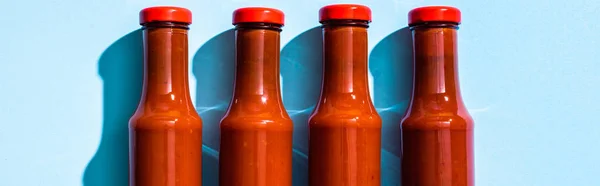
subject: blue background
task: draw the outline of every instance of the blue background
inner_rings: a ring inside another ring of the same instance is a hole
[[[186,7],[193,11],[193,20],[189,37],[191,93],[198,111],[205,121],[204,185],[213,186],[216,180],[218,136],[214,133],[230,99],[233,65],[233,45],[231,14],[234,9],[247,6],[267,6],[282,9],[286,14],[286,24],[281,36],[281,68],[285,106],[295,122],[294,186],[305,186],[306,166],[306,120],[318,96],[320,81],[320,34],[317,11],[322,6],[334,3],[362,3],[373,9],[373,20],[369,33],[371,92],[376,106],[384,119],[383,142],[383,185],[399,185],[399,122],[406,108],[410,94],[412,69],[410,35],[407,29],[407,12],[413,8],[425,5],[452,5],[462,9],[463,21],[459,34],[460,81],[465,102],[476,123],[475,136],[476,184],[482,186],[536,186],[567,185],[590,186],[599,185],[600,127],[598,120],[600,100],[598,93],[600,62],[600,0],[522,1],[518,0],[488,1],[466,0],[460,1],[388,0],[367,1],[293,0],[106,0],[102,1],[54,0],[39,1],[23,0],[2,0],[0,16],[0,133],[0,186],[26,186],[41,185],[64,186],[127,185],[127,121],[137,105],[141,83],[141,37],[138,22],[138,11],[145,7],[157,5],[174,5]]]

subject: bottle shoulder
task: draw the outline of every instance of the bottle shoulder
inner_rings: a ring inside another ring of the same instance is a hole
[[[227,115],[221,120],[220,125],[221,129],[257,129],[280,130],[289,131],[293,130],[293,124],[292,120],[288,117],[271,117],[249,116],[237,116]]]
[[[129,127],[132,128],[162,129],[182,128],[189,129],[202,129],[202,119],[193,111],[189,112],[171,111],[169,112],[152,113],[146,112],[137,112],[130,118],[129,123]]]
[[[377,128],[381,128],[382,124],[382,120],[378,113],[376,112],[320,112],[314,112],[309,119],[309,126],[314,127],[318,126],[327,127],[335,127],[344,126],[348,127],[352,126],[356,127]]]
[[[448,129],[465,130],[472,130],[474,126],[474,122],[471,116],[466,112],[448,113],[426,114],[416,114],[408,112],[406,116],[403,119],[401,125],[403,130],[409,129],[424,130]]]
[[[309,119],[309,125],[312,127],[320,126],[327,127],[350,126],[363,127],[370,127],[381,128],[382,119],[378,113],[367,95],[343,94],[332,96],[333,95],[326,96],[322,96]]]

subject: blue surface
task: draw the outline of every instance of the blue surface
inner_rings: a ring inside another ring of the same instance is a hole
[[[204,171],[205,186],[215,186],[218,148],[217,123],[225,110],[231,95],[231,83],[233,76],[231,14],[234,9],[246,6],[268,6],[282,9],[286,14],[286,23],[281,40],[282,53],[281,66],[284,102],[295,122],[294,186],[304,186],[306,175],[306,119],[318,97],[320,73],[320,35],[317,12],[324,5],[336,3],[361,3],[372,7],[374,20],[369,30],[370,67],[372,92],[375,104],[384,120],[383,141],[383,185],[398,185],[399,177],[399,121],[406,108],[411,86],[410,38],[406,28],[408,11],[416,6],[441,4],[457,6],[463,13],[463,23],[459,32],[460,79],[463,96],[476,125],[475,134],[476,184],[483,186],[561,186],[566,185],[599,186],[600,128],[597,117],[600,112],[599,88],[600,50],[600,0],[546,1],[434,1],[411,0],[361,1],[309,0],[304,1],[236,0],[211,1],[205,0],[126,0],[84,1],[68,0],[58,1],[0,0],[0,22],[4,23],[0,33],[0,149],[0,186],[18,186],[127,185],[127,121],[136,106],[141,83],[141,52],[138,12],[144,7],[158,5],[178,5],[191,9],[195,15],[189,37],[191,89],[195,104],[205,122]]]

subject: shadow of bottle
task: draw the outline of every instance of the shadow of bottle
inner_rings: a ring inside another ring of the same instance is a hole
[[[98,62],[99,74],[103,81],[103,123],[101,141],[98,150],[85,169],[83,176],[83,186],[128,186],[128,122],[137,107],[139,101],[142,88],[143,70],[143,54],[142,31],[136,30],[122,37],[107,48],[102,54]]]
[[[235,31],[232,28],[219,34],[209,40],[198,50],[193,58],[193,73],[197,80],[196,103],[196,110],[203,120],[203,186],[218,186],[218,156],[220,137],[220,130],[219,126],[221,118],[223,117],[232,98],[233,90],[235,67]]]
[[[294,124],[293,145],[294,150],[293,157],[293,186],[304,186],[308,185],[308,119],[318,101],[320,95],[322,71],[322,32],[320,27],[315,27],[304,32],[293,39],[284,47],[281,53],[281,65],[282,87],[283,102]]]
[[[369,68],[373,78],[374,96],[374,104],[383,121],[382,132],[382,185],[386,186],[388,185],[392,186],[400,185],[401,177],[401,172],[400,160],[402,151],[401,142],[401,133],[400,124],[404,114],[410,102],[410,98],[412,91],[413,58],[412,49],[412,36],[409,28],[405,27],[387,36],[376,45],[371,52],[370,57]]]

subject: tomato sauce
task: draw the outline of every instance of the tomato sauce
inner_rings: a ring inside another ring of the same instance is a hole
[[[280,34],[283,23],[283,13],[279,10],[268,8],[243,8],[235,11],[233,24],[236,25],[235,41],[236,51],[235,56],[236,66],[234,92],[232,100],[226,113],[220,124],[221,136],[219,160],[219,181],[221,186],[292,186],[292,138],[293,124],[283,105],[280,89]]]
[[[153,186],[201,186],[201,170],[202,122],[195,110],[190,98],[188,83],[188,26],[191,22],[191,14],[189,10],[175,7],[151,7],[141,11],[140,20],[143,27],[144,49],[144,61],[145,69],[142,96],[138,107],[129,124],[130,138],[130,185]]]
[[[368,24],[371,20],[370,8],[359,5],[330,5],[321,9],[320,15],[323,26],[324,51],[322,88],[319,102],[309,120],[309,185],[314,186],[380,186],[380,167],[381,133],[382,121],[375,109],[370,98],[368,83],[368,47],[367,32]]]
[[[402,186],[474,186],[473,173],[473,121],[463,103],[458,82],[457,37],[457,31],[460,20],[460,12],[457,8],[435,6],[418,8],[409,13],[409,22],[413,35],[414,57],[414,83],[411,103],[401,125],[403,134],[402,181]]]

